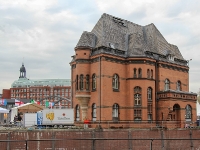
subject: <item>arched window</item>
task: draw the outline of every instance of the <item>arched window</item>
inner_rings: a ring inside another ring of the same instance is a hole
[[[80,76],[80,90],[83,90],[84,88],[84,77],[82,73]]]
[[[94,73],[92,76],[92,90],[96,90],[96,75]]]
[[[92,120],[95,121],[96,121],[96,106],[95,102],[92,106]]]
[[[165,79],[165,91],[170,89],[170,81],[167,79]]]
[[[113,120],[114,121],[118,121],[119,119],[119,105],[115,103],[113,106],[112,114]]]
[[[118,90],[119,88],[119,76],[116,74],[114,74],[112,81],[112,85],[114,90]]]
[[[147,100],[148,98],[147,105],[147,110],[148,122],[150,123],[152,120],[152,88],[150,87],[148,87],[147,92]]]
[[[153,79],[153,70],[151,68],[151,79]]]
[[[177,81],[176,85],[177,83],[176,87],[177,85],[177,90],[180,91],[181,91],[181,82],[179,81]]]
[[[79,105],[76,105],[76,112],[75,117],[76,115],[76,121],[80,121],[80,109]]]
[[[148,101],[151,101],[152,99],[152,88],[150,86],[147,90],[147,97]]]
[[[135,105],[141,105],[141,94],[135,94],[134,97],[135,101]]]
[[[86,90],[89,90],[89,75],[86,75]]]
[[[137,70],[138,69],[134,68],[134,76],[132,77],[137,78]]]
[[[190,105],[186,105],[185,112],[185,119],[190,119],[191,121],[192,115],[192,109]]]
[[[140,67],[138,70],[138,78],[142,78],[142,69]]]
[[[147,69],[147,78],[150,78],[150,71],[151,70]]]
[[[78,85],[79,79],[78,75],[76,75],[76,90],[80,89],[79,88]]]
[[[141,88],[138,86],[137,85],[134,89],[134,105],[141,105]]]

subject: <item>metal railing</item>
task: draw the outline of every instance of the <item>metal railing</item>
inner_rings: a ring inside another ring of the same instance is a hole
[[[190,145],[189,143],[188,147],[185,147],[185,149],[197,150],[200,149],[200,148],[197,144],[196,147],[193,143],[193,141],[200,141],[200,139],[196,139],[180,138],[168,138],[170,139],[164,138],[166,139],[160,138],[149,139],[147,138],[103,138],[70,138],[66,139],[42,139],[22,140],[0,140],[0,144],[5,143],[6,143],[7,146],[6,147],[7,150],[11,150],[11,146],[8,144],[12,143],[16,143],[17,142],[22,144],[20,145],[22,145],[20,150],[36,150],[30,146],[29,145],[30,142],[41,142],[39,143],[48,142],[52,142],[52,143],[51,147],[41,147],[38,149],[46,149],[53,150],[60,149],[64,150],[61,148],[64,147],[67,149],[65,150],[73,148],[73,146],[70,147],[70,146],[63,144],[62,145],[58,144],[56,146],[56,142],[61,142],[66,143],[67,140],[69,142],[76,141],[80,143],[80,141],[90,141],[89,143],[85,144],[85,148],[81,147],[83,146],[76,147],[77,149],[98,150],[96,149],[106,150],[111,148],[113,147],[96,147],[103,144],[95,144],[99,142],[99,141],[106,142],[104,141],[114,142],[115,145],[116,143],[116,141],[127,141],[127,145],[124,145],[124,147],[115,148],[115,150],[121,150],[121,148],[124,148],[128,150],[136,149],[140,147],[141,149],[141,146],[134,146],[132,143],[132,141],[144,141],[140,143],[144,143],[146,144],[145,149],[153,150],[156,149],[165,149],[168,147],[161,144],[159,147],[157,146],[154,147],[153,142],[158,141],[166,142],[167,141],[189,141]],[[179,147],[172,147],[175,148],[179,149]],[[148,144],[147,145],[147,140],[150,143]]]

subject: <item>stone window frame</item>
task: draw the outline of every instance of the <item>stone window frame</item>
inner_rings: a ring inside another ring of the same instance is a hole
[[[119,79],[119,75],[118,74],[114,74],[112,78],[112,85],[113,91],[119,91],[119,82],[120,84]]]
[[[150,74],[151,79],[153,79],[153,69],[151,69],[151,74],[150,72],[151,76]]]
[[[90,88],[90,77],[87,73],[86,78],[86,84],[85,87],[86,85],[86,90],[89,90]]]
[[[133,77],[136,78],[137,78],[137,69],[135,67],[133,70]]]
[[[79,90],[79,86],[77,85],[79,85],[78,81],[79,83],[79,75],[76,75],[76,90]]]
[[[95,103],[93,103],[92,106],[92,121],[96,121],[97,115],[97,108]]]
[[[80,106],[77,104],[75,108],[76,108],[75,117],[76,115],[76,121],[80,121]]]
[[[137,85],[134,89],[134,105],[137,106],[141,106],[142,104],[142,96],[141,91],[142,93],[142,88],[138,86]]]
[[[138,70],[138,78],[142,78],[142,69],[140,67]]]
[[[147,78],[149,79],[151,75],[150,74],[150,69],[147,69]]]
[[[191,105],[187,104],[185,108],[185,119],[192,119],[192,109]]]
[[[166,91],[170,89],[170,80],[169,79],[165,79],[164,83],[165,83],[164,91],[165,90]]]
[[[96,91],[97,85],[96,79],[96,75],[95,72],[92,76],[92,91]]]
[[[79,86],[80,90],[84,90],[84,75],[82,73],[80,76],[80,84],[79,82],[80,88]]]
[[[115,118],[119,119],[119,104],[115,103],[114,103],[112,107],[112,117]]]
[[[147,90],[147,99],[148,101],[152,101],[152,93],[153,89],[150,87],[148,87]]]
[[[181,87],[181,81],[179,79],[176,84],[176,89],[177,91],[181,91],[182,90]]]

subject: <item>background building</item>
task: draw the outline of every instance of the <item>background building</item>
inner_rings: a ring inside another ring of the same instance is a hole
[[[34,80],[26,78],[26,69],[23,63],[20,69],[20,74],[19,79],[13,82],[10,89],[3,89],[2,99],[7,99],[8,103],[7,109],[14,106],[14,99],[16,99],[26,103],[33,99],[34,100],[44,106],[46,101],[52,102],[56,103],[55,104],[54,108],[66,108],[71,107],[71,103],[70,99],[71,95],[71,83],[70,79],[36,79]]]
[[[188,61],[183,58],[177,46],[168,43],[153,23],[145,26],[141,26],[126,20],[108,15],[109,14],[103,14],[91,32],[83,32],[75,48],[75,53],[71,62],[72,74],[72,95],[73,105],[77,122],[86,118],[90,119],[95,125],[95,122],[104,126],[109,123],[111,123],[117,126],[121,122],[131,122],[133,126],[142,126],[146,127],[151,124],[160,125],[168,127],[184,127],[186,123],[191,123],[196,122],[196,105],[197,95],[189,91],[189,72]]]

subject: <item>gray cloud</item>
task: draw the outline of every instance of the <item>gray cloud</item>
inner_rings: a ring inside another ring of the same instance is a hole
[[[83,31],[91,31],[94,26],[103,13],[107,13],[112,15],[118,17],[128,20],[137,24],[144,25],[154,23],[158,29],[168,42],[178,46],[180,51],[185,59],[193,59],[190,63],[190,91],[196,92],[199,90],[200,80],[199,82],[200,71],[199,66],[200,62],[199,58],[200,54],[198,50],[200,47],[200,31],[199,27],[200,13],[200,3],[198,0],[190,1],[180,1],[169,0],[165,2],[157,0],[143,1],[145,0],[131,2],[128,0],[121,1],[117,0],[113,1],[101,0],[88,0],[84,1],[80,0],[75,1],[65,0],[49,0],[48,3],[38,0],[31,1],[9,0],[9,1],[0,1],[0,68],[1,72],[0,79],[0,91],[5,88],[10,88],[13,81],[18,79],[19,75],[19,69],[23,61],[27,70],[27,77],[33,79],[70,78],[70,66],[71,56],[74,55],[74,49]]]

